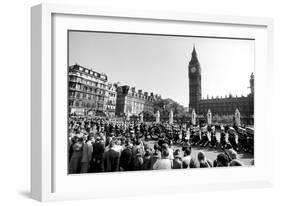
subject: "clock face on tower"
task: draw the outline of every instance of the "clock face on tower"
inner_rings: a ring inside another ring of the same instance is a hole
[[[195,73],[196,71],[196,67],[192,67],[191,69],[191,73]]]

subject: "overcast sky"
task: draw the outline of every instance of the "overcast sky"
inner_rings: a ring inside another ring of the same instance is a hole
[[[85,67],[91,68],[98,72],[102,72],[107,74],[110,82],[119,82],[123,85],[133,86],[144,91],[151,92],[162,95],[163,98],[170,98],[185,106],[189,105],[189,93],[188,66],[194,43],[201,66],[202,78],[202,96],[225,96],[226,94],[239,95],[247,95],[249,92],[249,81],[250,75],[254,70],[254,40],[246,40],[211,38],[185,37],[145,35],[87,32],[81,32],[71,31],[69,34],[69,65],[77,63]]]

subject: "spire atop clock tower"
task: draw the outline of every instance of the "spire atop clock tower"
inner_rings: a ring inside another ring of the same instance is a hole
[[[199,64],[199,59],[198,61],[197,53],[195,48],[195,44],[193,44],[193,48],[191,60],[190,60],[189,64]]]

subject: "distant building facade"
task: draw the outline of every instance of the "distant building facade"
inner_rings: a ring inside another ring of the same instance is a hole
[[[116,106],[117,94],[117,85],[110,83],[109,83],[107,87],[108,89],[107,107],[106,112],[108,117],[113,118],[111,117],[115,117]]]
[[[189,110],[195,109],[196,113],[203,114],[207,114],[208,110],[211,110],[212,114],[225,115],[233,115],[236,109],[238,109],[241,115],[250,116],[254,115],[254,76],[252,72],[250,79],[250,92],[247,96],[235,97],[231,95],[223,98],[222,97],[210,98],[202,99],[201,80],[201,68],[200,63],[194,46],[193,48],[192,55],[191,59],[189,63],[188,71],[189,79]]]
[[[148,94],[148,92],[142,92],[142,90],[136,90],[136,88],[125,85],[123,86],[119,86],[117,89],[116,113],[117,116],[127,116],[138,115],[143,112],[146,111],[153,113],[154,108],[153,106],[155,101],[161,99],[161,96],[157,95],[155,95],[152,93]]]
[[[76,64],[69,67],[68,76],[69,99],[68,97],[69,112],[70,114],[83,115],[89,114],[100,115],[106,115],[108,111],[107,102],[108,104],[108,79],[107,75],[100,73],[96,72],[91,69],[86,68]]]

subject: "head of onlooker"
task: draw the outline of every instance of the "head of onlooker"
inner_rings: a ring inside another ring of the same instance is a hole
[[[135,144],[137,146],[141,144],[141,140],[140,139],[136,139]]]
[[[210,160],[207,159],[205,153],[201,151],[200,151],[197,156],[198,161],[200,169],[201,168],[205,168],[212,167],[212,162],[211,164]]]
[[[199,162],[203,162],[207,160],[206,159],[205,154],[201,151],[200,151],[197,156]]]
[[[71,139],[73,144],[77,142],[78,142],[79,138],[78,136],[75,136]]]
[[[115,145],[115,141],[112,140],[109,144],[109,149],[112,149]]]
[[[186,147],[184,151],[184,156],[190,156],[192,151],[192,148],[190,147]]]
[[[155,143],[153,147],[154,151],[159,151],[160,149],[158,143]]]
[[[126,148],[130,148],[130,150],[133,146],[132,142],[129,140],[125,140],[125,146]]]
[[[100,136],[97,136],[95,140],[95,143],[101,143],[101,139],[102,140]]]
[[[182,147],[182,151],[185,151],[187,149],[185,148],[190,148],[191,150],[191,146],[190,143],[186,142],[188,143],[185,143]]]
[[[183,164],[180,153],[180,149],[176,149],[174,153],[173,165],[172,168],[175,169],[181,169],[183,166]]]
[[[229,165],[232,166],[244,166],[244,165],[239,159],[239,157],[237,153],[234,149],[231,149],[227,151],[227,153],[231,161],[230,161]]]
[[[162,144],[161,151],[164,150],[168,150],[169,148],[168,144],[167,143],[163,143],[165,144]]]
[[[167,149],[162,148],[161,154],[161,158],[164,159],[170,158],[169,157],[169,150]]]
[[[145,148],[145,152],[144,156],[147,157],[151,156],[151,149],[148,147]]]
[[[221,153],[217,156],[217,157],[215,161],[216,168],[217,167],[227,167],[229,163],[228,158],[226,155],[227,154]]]
[[[176,149],[174,153],[174,158],[177,159],[181,159],[180,149]]]

